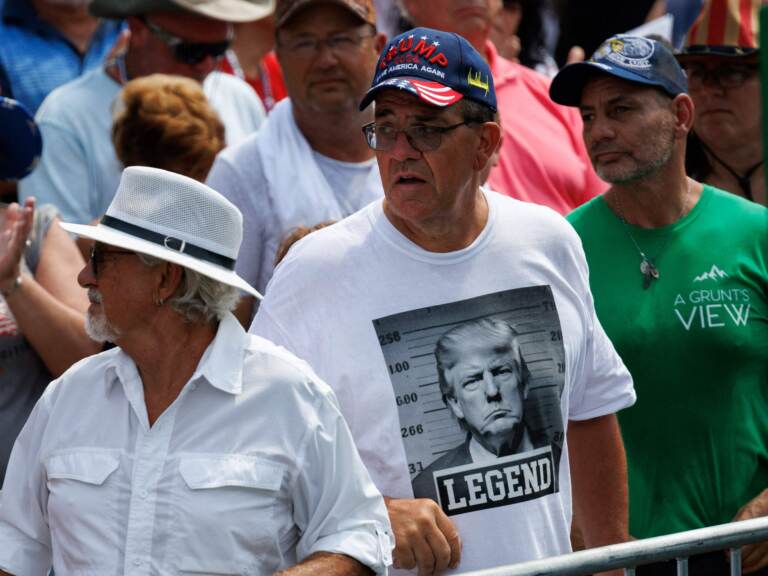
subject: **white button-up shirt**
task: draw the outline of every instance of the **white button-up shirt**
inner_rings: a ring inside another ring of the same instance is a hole
[[[45,574],[52,565],[60,575],[270,574],[320,551],[343,553],[384,574],[394,545],[384,504],[361,462],[332,392],[303,362],[263,339],[247,335],[231,315],[224,319],[193,375],[174,403],[149,427],[141,378],[133,361],[118,348],[81,361],[48,387],[18,438],[11,457],[0,504],[0,568],[16,575]]]

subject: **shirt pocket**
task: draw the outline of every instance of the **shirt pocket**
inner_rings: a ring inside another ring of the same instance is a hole
[[[61,569],[69,573],[77,574],[95,570],[111,570],[119,565],[118,551],[123,544],[119,535],[118,503],[120,499],[118,471],[120,467],[120,455],[114,451],[91,449],[76,450],[70,449],[50,455],[45,463],[48,493],[48,520],[54,549],[60,549]]]
[[[178,564],[180,574],[253,574],[272,573],[280,566],[281,558],[277,544],[279,523],[273,517],[283,481],[284,468],[262,457],[245,455],[195,455],[182,457],[179,462],[180,487],[176,504]]]

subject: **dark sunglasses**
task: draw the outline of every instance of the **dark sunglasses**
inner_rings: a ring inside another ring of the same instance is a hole
[[[152,33],[163,41],[168,46],[173,50],[174,58],[178,61],[190,65],[196,65],[210,57],[217,59],[221,58],[229,48],[234,34],[232,25],[228,25],[227,39],[221,42],[207,43],[201,43],[189,42],[171,34],[154,24],[146,18],[142,16],[141,20]]]
[[[705,66],[691,64],[685,67],[688,77],[689,88],[693,87],[695,89],[700,88],[706,85],[714,85],[719,87],[728,89],[737,88],[741,86],[749,79],[758,72],[758,65],[724,65],[708,68]]]
[[[103,265],[108,256],[135,255],[135,252],[126,250],[105,250],[102,245],[98,245],[94,244],[91,248],[90,253],[89,262],[92,268],[94,276],[98,276],[99,272],[99,268]]]

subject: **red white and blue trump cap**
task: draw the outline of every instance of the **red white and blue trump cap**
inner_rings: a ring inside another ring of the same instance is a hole
[[[360,110],[365,109],[375,98],[377,93],[384,89],[398,89],[412,93],[425,103],[440,107],[450,106],[465,97],[497,111],[497,103],[491,70],[487,63],[469,42],[458,34],[420,27],[405,32],[391,40],[379,57],[372,85],[360,104]]]

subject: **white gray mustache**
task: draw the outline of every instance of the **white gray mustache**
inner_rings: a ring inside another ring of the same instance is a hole
[[[102,301],[102,296],[99,291],[94,288],[89,288],[87,295],[90,302],[93,303],[100,304]]]

